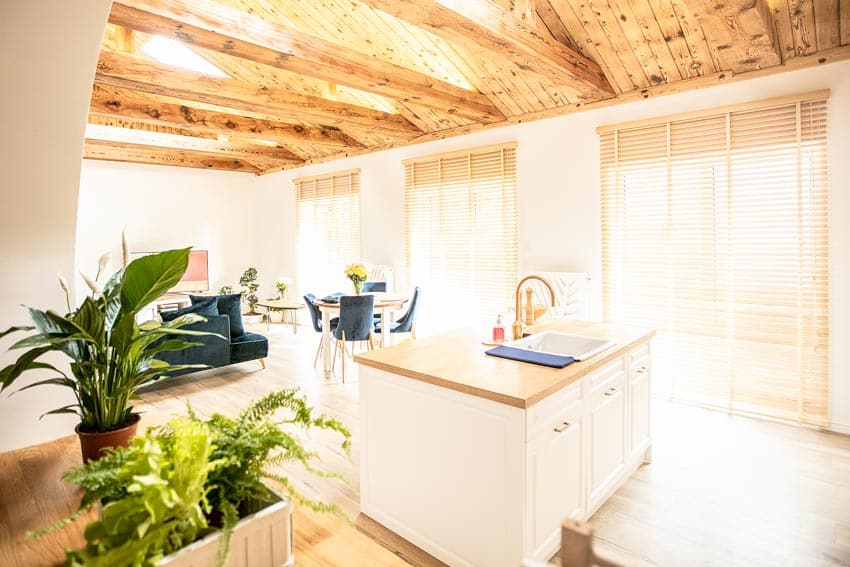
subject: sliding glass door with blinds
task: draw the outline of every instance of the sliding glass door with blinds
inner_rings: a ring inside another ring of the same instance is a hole
[[[515,143],[409,160],[405,162],[405,205],[408,281],[423,288],[428,307],[421,315],[420,327],[436,329],[494,321],[498,313],[504,314],[517,280],[517,228]]]
[[[656,395],[818,425],[828,424],[828,271],[827,92],[820,93],[646,123],[600,128],[603,226],[604,307],[606,320],[654,327],[658,332],[655,354]]]
[[[343,270],[347,264],[360,261],[362,253],[361,246],[360,177],[359,169],[326,175],[294,180],[296,194],[298,233],[297,262],[299,290],[303,293],[309,292],[321,294],[346,289],[346,282]]]

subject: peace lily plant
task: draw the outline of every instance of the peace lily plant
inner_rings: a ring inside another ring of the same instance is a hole
[[[190,248],[166,251],[129,261],[130,255],[125,239],[123,243],[124,267],[109,277],[101,288],[98,283],[109,259],[107,254],[101,257],[97,274],[94,279],[83,277],[92,292],[73,310],[67,283],[60,275],[60,284],[65,294],[68,313],[61,315],[53,311],[27,307],[33,326],[13,326],[0,334],[0,338],[15,332],[35,331],[35,333],[11,345],[10,351],[24,351],[15,362],[0,370],[0,392],[10,388],[22,374],[34,370],[50,376],[18,389],[23,390],[38,386],[58,386],[70,389],[74,393],[75,402],[44,414],[77,414],[81,420],[77,428],[83,442],[83,453],[86,458],[98,458],[100,446],[87,454],[85,442],[86,434],[111,432],[135,426],[140,418],[130,403],[141,385],[158,376],[171,371],[204,365],[172,365],[155,357],[161,352],[185,349],[197,344],[175,337],[205,335],[210,333],[181,329],[186,325],[204,320],[196,314],[184,315],[170,322],[147,321],[139,325],[136,318],[140,310],[177,284],[187,267]],[[69,372],[43,359],[55,351],[71,359]]]

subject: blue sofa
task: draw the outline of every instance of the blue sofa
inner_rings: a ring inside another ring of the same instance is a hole
[[[187,313],[197,313],[208,320],[183,327],[188,329],[220,334],[224,339],[214,335],[186,338],[192,342],[202,344],[178,351],[161,352],[157,357],[172,364],[201,364],[211,367],[219,367],[258,359],[265,368],[264,358],[268,355],[268,339],[262,335],[245,331],[242,319],[240,294],[215,296],[190,296],[193,305],[186,308],[161,314],[164,321],[168,321]],[[198,371],[203,369],[185,369],[165,375],[174,376]]]

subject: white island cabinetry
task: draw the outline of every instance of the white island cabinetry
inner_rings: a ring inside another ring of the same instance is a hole
[[[558,549],[561,520],[567,516],[587,519],[650,454],[649,341],[652,333],[628,334],[615,347],[588,360],[557,370],[484,356],[480,344],[457,335],[434,337],[359,356],[361,417],[361,512],[451,566],[517,567],[523,558],[547,559]],[[593,325],[596,334],[613,332],[608,327]],[[469,354],[460,355],[464,348],[475,349]]]

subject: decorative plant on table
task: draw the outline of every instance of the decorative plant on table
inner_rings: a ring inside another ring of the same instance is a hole
[[[172,419],[167,425],[135,438],[130,448],[122,448],[101,459],[65,473],[65,479],[86,489],[80,507],[74,514],[32,535],[37,536],[70,523],[103,499],[102,516],[85,529],[86,547],[67,553],[70,565],[154,565],[161,559],[218,528],[223,531],[219,551],[219,564],[226,562],[230,534],[240,518],[276,500],[263,481],[277,482],[297,501],[315,510],[345,515],[338,506],[313,501],[301,495],[286,477],[269,469],[283,463],[296,462],[315,475],[345,480],[341,476],[314,468],[315,454],[307,451],[298,439],[280,426],[337,431],[342,437],[341,446],[348,455],[351,434],[340,422],[325,415],[313,416],[313,410],[294,388],[272,393],[253,403],[234,419],[218,414],[203,422],[190,408],[188,417]],[[289,416],[279,423],[272,418],[281,409],[289,410]]]
[[[351,281],[354,287],[355,293],[356,295],[360,295],[363,283],[365,282],[368,276],[368,273],[364,265],[359,263],[351,263],[345,269],[345,274]]]
[[[93,292],[72,310],[67,282],[60,275],[60,284],[65,293],[68,313],[63,316],[51,310],[27,309],[35,327],[12,327],[2,333],[0,337],[14,332],[36,330],[36,333],[13,344],[9,350],[25,350],[15,362],[0,370],[0,391],[7,389],[25,372],[33,370],[50,372],[53,376],[25,386],[21,390],[37,386],[59,386],[71,389],[76,402],[50,411],[46,414],[77,414],[81,420],[76,430],[80,435],[84,458],[98,458],[103,446],[113,442],[124,443],[134,434],[139,417],[130,404],[139,386],[159,375],[184,368],[205,367],[201,365],[172,365],[156,358],[158,353],[183,349],[198,344],[172,337],[176,335],[201,336],[209,333],[180,329],[184,326],[204,319],[191,313],[167,323],[148,321],[138,325],[136,317],[140,310],[178,283],[188,265],[189,247],[141,257],[131,262],[128,247],[124,241],[124,267],[107,279],[100,289],[98,282],[109,260],[108,253],[101,257],[97,274],[94,279],[82,276]],[[70,374],[40,359],[51,352],[60,352],[71,359]],[[123,429],[120,440],[111,441],[95,434],[105,434]]]
[[[274,285],[278,292],[278,300],[282,301],[286,301],[286,293],[289,287],[292,283],[291,279],[285,276],[281,276],[275,280]]]
[[[233,293],[233,287],[229,285],[224,285],[220,287],[219,291],[219,295],[228,295]]]
[[[256,311],[256,306],[259,300],[257,296],[257,291],[259,287],[258,280],[258,273],[256,269],[252,267],[248,267],[240,278],[240,284],[245,288],[242,293],[245,301],[249,307],[249,312],[245,314],[253,316],[260,314]]]

